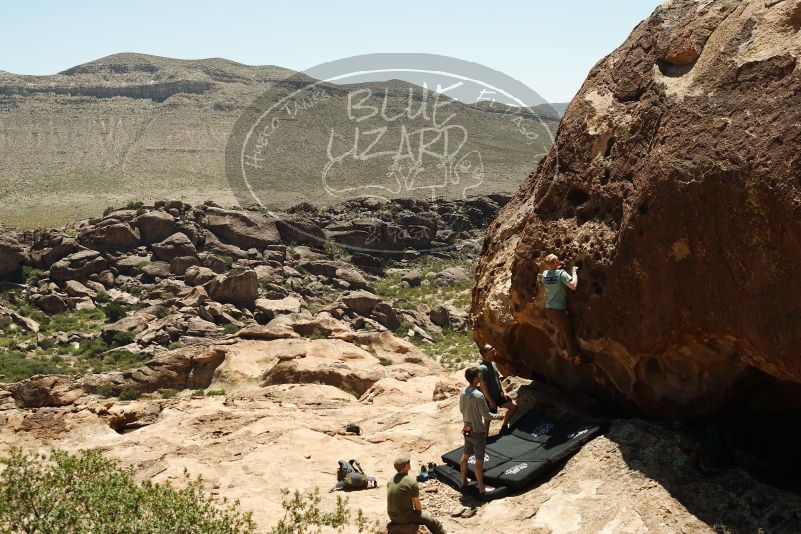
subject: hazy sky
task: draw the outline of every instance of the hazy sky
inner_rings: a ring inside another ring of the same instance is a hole
[[[379,0],[339,2],[316,0],[271,2],[267,1],[138,1],[84,0],[75,2],[27,0],[3,4],[4,29],[0,34],[0,70],[23,74],[51,74],[88,61],[119,52],[138,52],[185,59],[221,57],[248,64],[269,64],[299,70],[339,58],[374,52],[422,52],[440,54],[477,62],[515,77],[552,102],[568,101],[575,95],[591,66],[622,43],[634,27],[661,3],[656,0],[539,0],[492,2],[488,1],[412,0],[389,2]]]

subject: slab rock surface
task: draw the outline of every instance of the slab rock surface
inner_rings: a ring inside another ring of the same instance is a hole
[[[801,280],[795,274],[801,251],[801,106],[796,105],[801,87],[801,71],[796,65],[801,52],[801,5],[800,1],[674,0],[659,6],[620,47],[594,67],[562,120],[555,146],[490,226],[478,267],[471,314],[478,341],[494,343],[500,349],[502,367],[521,376],[546,376],[565,386],[585,388],[641,413],[679,419],[716,414],[743,397],[756,409],[797,411],[801,396],[801,327]],[[565,261],[565,267],[580,266],[579,290],[569,296],[570,315],[582,350],[595,360],[596,367],[574,366],[560,359],[561,344],[543,313],[542,260],[552,251]]]
[[[173,399],[148,394],[133,402],[102,398],[80,391],[67,403],[43,397],[34,410],[21,408],[0,398],[0,455],[14,445],[44,452],[53,447],[74,451],[92,447],[134,469],[138,479],[182,484],[184,470],[203,477],[205,490],[224,498],[241,500],[243,509],[254,512],[258,532],[269,532],[282,515],[281,487],[309,491],[320,487],[323,509],[332,510],[338,494],[325,491],[335,485],[337,459],[357,458],[366,471],[381,482],[378,489],[348,493],[350,508],[363,510],[369,519],[386,525],[385,483],[393,473],[392,460],[401,452],[410,452],[415,469],[461,444],[458,390],[463,382],[462,372],[447,373],[421,356],[421,364],[377,365],[366,350],[340,340],[276,339],[272,340],[240,340],[227,345],[179,349],[174,355],[197,353],[225,355],[214,370],[210,388],[225,395],[208,396],[185,390]],[[801,520],[801,498],[756,481],[740,469],[729,469],[715,477],[705,477],[695,468],[700,445],[670,425],[633,420],[614,420],[607,435],[596,438],[540,484],[509,498],[484,504],[462,497],[453,489],[436,481],[420,483],[423,506],[441,519],[450,534],[489,529],[530,533],[712,533],[728,527],[730,532],[792,532]],[[364,368],[383,376],[363,393],[354,393],[353,384],[313,383],[309,374],[277,372],[287,359],[311,359],[322,368],[339,368],[343,378]],[[553,397],[555,389],[523,382],[516,394],[522,409],[546,410],[557,415],[572,408],[570,399]],[[347,429],[353,424],[360,428],[359,435]]]

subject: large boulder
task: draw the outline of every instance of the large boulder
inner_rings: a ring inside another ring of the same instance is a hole
[[[309,217],[298,214],[280,214],[276,221],[277,228],[284,243],[294,243],[302,245],[307,245],[315,247],[322,247],[326,241],[326,237],[322,228],[316,221]]]
[[[166,212],[154,210],[143,214],[138,217],[135,222],[140,232],[141,239],[144,244],[150,244],[162,241],[174,233],[176,226],[176,221],[174,216]]]
[[[47,231],[40,231],[35,234],[33,243],[30,252],[30,260],[33,266],[44,269],[49,268],[52,264],[68,255],[79,251],[82,247],[78,244],[76,239],[65,235],[62,231],[56,230],[51,230]]]
[[[138,229],[132,227],[128,224],[123,222],[119,222],[114,219],[110,219],[102,222],[97,226],[88,228],[78,236],[78,243],[84,247],[99,250],[124,250],[136,248],[140,243],[140,237]]]
[[[749,398],[749,410],[794,411],[801,402],[801,280],[795,275],[801,251],[801,151],[801,106],[796,105],[801,83],[795,34],[801,25],[797,1],[754,1],[719,0],[708,2],[668,1],[635,30],[622,46],[595,66],[563,117],[555,146],[489,228],[477,271],[477,287],[473,294],[472,317],[477,341],[493,343],[499,350],[501,368],[522,376],[543,375],[562,385],[593,391],[613,402],[654,415],[682,418],[718,413],[739,397]],[[579,290],[570,296],[570,314],[581,348],[597,365],[576,367],[558,358],[561,343],[543,312],[542,259],[552,252],[579,267]]]
[[[218,275],[204,286],[211,299],[220,302],[242,305],[251,305],[258,297],[259,282],[255,271],[251,270],[234,270],[229,273],[224,275]]]
[[[274,342],[284,346],[278,355],[278,362],[263,374],[263,385],[309,383],[331,385],[360,396],[374,384],[384,377],[385,373],[378,359],[366,351],[350,343],[336,339],[325,340],[288,339]]]
[[[71,377],[59,375],[38,376],[10,385],[9,390],[18,408],[36,408],[48,406],[68,406],[84,395],[84,391],[74,381]]]
[[[280,299],[274,299],[260,298],[255,301],[256,320],[263,323],[269,322],[278,315],[294,313],[298,313],[301,308],[301,301],[296,297],[292,296],[288,296]]]
[[[14,236],[9,233],[4,233],[0,228],[0,278],[17,271],[21,266],[25,259],[24,249]]]
[[[342,300],[343,304],[349,309],[360,315],[366,316],[370,314],[375,306],[381,302],[381,298],[373,293],[365,290],[358,290],[349,292],[343,295]]]
[[[210,207],[206,210],[205,227],[224,243],[230,244],[245,250],[252,248],[263,250],[269,245],[282,243],[282,239],[277,227],[275,221],[258,213],[245,211],[226,210],[214,207]]]
[[[64,257],[53,264],[50,269],[50,276],[53,280],[64,281],[72,279],[83,281],[91,275],[100,273],[108,268],[108,263],[96,250],[83,250]]]
[[[175,258],[182,257],[188,257],[195,256],[197,252],[191,240],[183,233],[179,232],[170,236],[158,243],[152,245],[152,249],[156,257],[168,263]]]
[[[105,325],[102,330],[101,336],[105,341],[109,341],[113,340],[121,335],[129,334],[132,336],[145,330],[150,322],[155,319],[155,316],[144,313],[140,313],[124,317],[113,323]]]

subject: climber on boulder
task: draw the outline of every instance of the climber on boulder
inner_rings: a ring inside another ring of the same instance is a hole
[[[572,277],[568,272],[561,268],[561,262],[555,254],[550,254],[543,260],[546,268],[541,274],[546,293],[545,311],[547,316],[562,340],[566,349],[564,356],[575,363],[590,363],[583,357],[575,339],[569,314],[567,308],[567,294],[565,287],[575,292],[578,282],[578,267],[574,266],[572,270]]]

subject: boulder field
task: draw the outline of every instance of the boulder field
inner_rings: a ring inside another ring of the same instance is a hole
[[[625,43],[595,66],[565,113],[553,148],[489,228],[478,267],[471,316],[478,341],[496,344],[506,370],[521,376],[544,376],[562,385],[595,393],[614,405],[647,415],[679,419],[735,414],[797,413],[801,404],[801,282],[796,273],[801,252],[801,105],[801,72],[796,64],[801,53],[801,4],[796,0],[721,0],[703,1],[667,1],[633,31]],[[543,313],[542,259],[551,252],[580,269],[579,291],[570,294],[569,309],[580,347],[596,364],[575,366],[559,358],[560,343]]]

